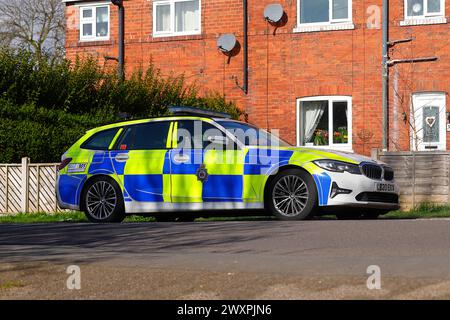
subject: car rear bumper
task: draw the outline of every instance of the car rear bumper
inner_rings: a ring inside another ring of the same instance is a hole
[[[60,174],[57,175],[56,186],[56,193],[57,201],[59,208],[79,211],[80,207],[78,203],[71,203],[63,201],[62,195],[61,194],[61,190],[66,190],[68,186],[63,184],[66,183],[62,181],[61,176]]]

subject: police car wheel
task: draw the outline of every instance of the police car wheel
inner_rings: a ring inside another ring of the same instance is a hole
[[[270,183],[266,197],[269,197],[266,200],[267,207],[272,214],[273,214],[278,218],[284,220],[304,220],[314,215],[314,211],[316,207],[318,198],[317,191],[313,178],[307,172],[297,169],[288,169],[276,175],[275,177]]]
[[[84,212],[89,221],[97,223],[101,223],[122,222],[125,218],[124,202],[120,188],[114,180],[104,177],[96,178],[89,180],[84,190],[83,196]]]

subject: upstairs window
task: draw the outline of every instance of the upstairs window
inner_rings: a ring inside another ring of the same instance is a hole
[[[80,41],[90,41],[107,40],[109,39],[110,19],[110,12],[109,5],[98,5],[94,6],[80,6]]]
[[[171,36],[190,35],[201,34],[201,5],[200,0],[163,0],[161,1],[153,1],[153,34],[155,37],[162,36]]]
[[[405,19],[421,19],[433,17],[444,17],[445,0],[405,0]]]
[[[348,22],[352,22],[352,4],[351,0],[298,0],[298,25],[313,24],[327,24]]]

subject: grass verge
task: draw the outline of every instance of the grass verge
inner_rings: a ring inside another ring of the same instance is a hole
[[[87,218],[86,218],[84,213],[75,211],[73,212],[66,212],[52,213],[52,214],[43,212],[39,213],[22,213],[16,214],[0,215],[0,223],[43,223],[58,222],[73,223],[88,222]],[[150,217],[131,216],[126,218],[125,222],[150,222],[155,220]]]
[[[383,216],[383,218],[390,219],[407,219],[430,218],[450,218],[450,206],[448,205],[425,204],[421,204],[414,209],[407,211],[394,211],[387,214]]]
[[[8,281],[4,283],[0,283],[0,291],[2,290],[6,290],[16,288],[20,288],[26,286],[21,281],[17,281],[13,280],[12,281]]]

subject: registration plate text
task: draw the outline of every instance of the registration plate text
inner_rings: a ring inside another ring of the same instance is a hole
[[[376,191],[381,192],[393,192],[395,191],[395,187],[394,184],[382,183],[377,183],[376,186]]]

